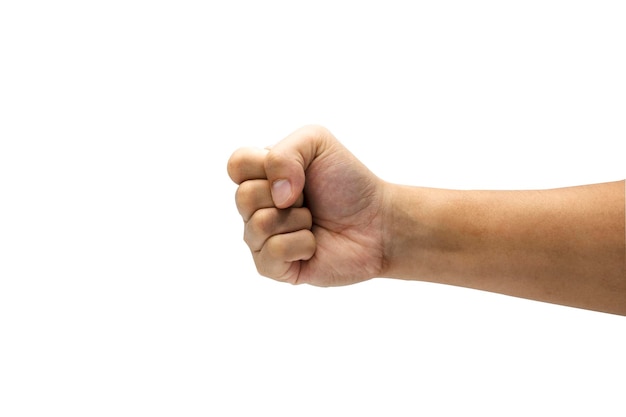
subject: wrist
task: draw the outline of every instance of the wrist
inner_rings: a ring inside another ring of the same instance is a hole
[[[440,208],[444,190],[389,184],[388,189],[384,225],[384,276],[391,278],[434,281],[439,275],[446,274],[445,261],[447,257],[447,253],[455,249],[454,244],[447,238],[441,225],[443,221]]]

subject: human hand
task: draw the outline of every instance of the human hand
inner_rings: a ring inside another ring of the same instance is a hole
[[[363,281],[379,275],[383,269],[384,254],[383,221],[385,198],[385,183],[374,175],[325,128],[317,126],[306,126],[296,131],[270,149],[243,148],[234,152],[228,162],[228,172],[232,180],[239,185],[236,195],[237,207],[244,220],[244,239],[251,251],[259,274],[278,280],[295,284],[306,283],[319,286],[339,286]]]

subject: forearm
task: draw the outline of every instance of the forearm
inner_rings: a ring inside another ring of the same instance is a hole
[[[626,293],[624,207],[624,181],[611,183],[548,190],[526,191],[460,191],[409,187],[389,185],[386,237],[389,237],[385,251],[385,276],[436,282],[479,289],[538,300],[626,315]]]

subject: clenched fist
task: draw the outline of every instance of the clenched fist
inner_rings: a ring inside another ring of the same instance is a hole
[[[244,239],[251,251],[259,273],[270,278],[295,284],[306,283],[319,286],[335,286],[356,283],[379,275],[384,267],[384,224],[386,183],[375,176],[359,161],[326,129],[318,126],[307,126],[296,131],[270,149],[243,148],[234,152],[228,162],[228,172],[232,180],[239,185],[236,194],[236,204],[244,222]]]

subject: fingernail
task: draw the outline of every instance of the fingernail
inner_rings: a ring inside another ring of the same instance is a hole
[[[277,180],[273,182],[272,187],[272,197],[275,205],[280,206],[284,205],[291,195],[291,186],[288,180]]]

